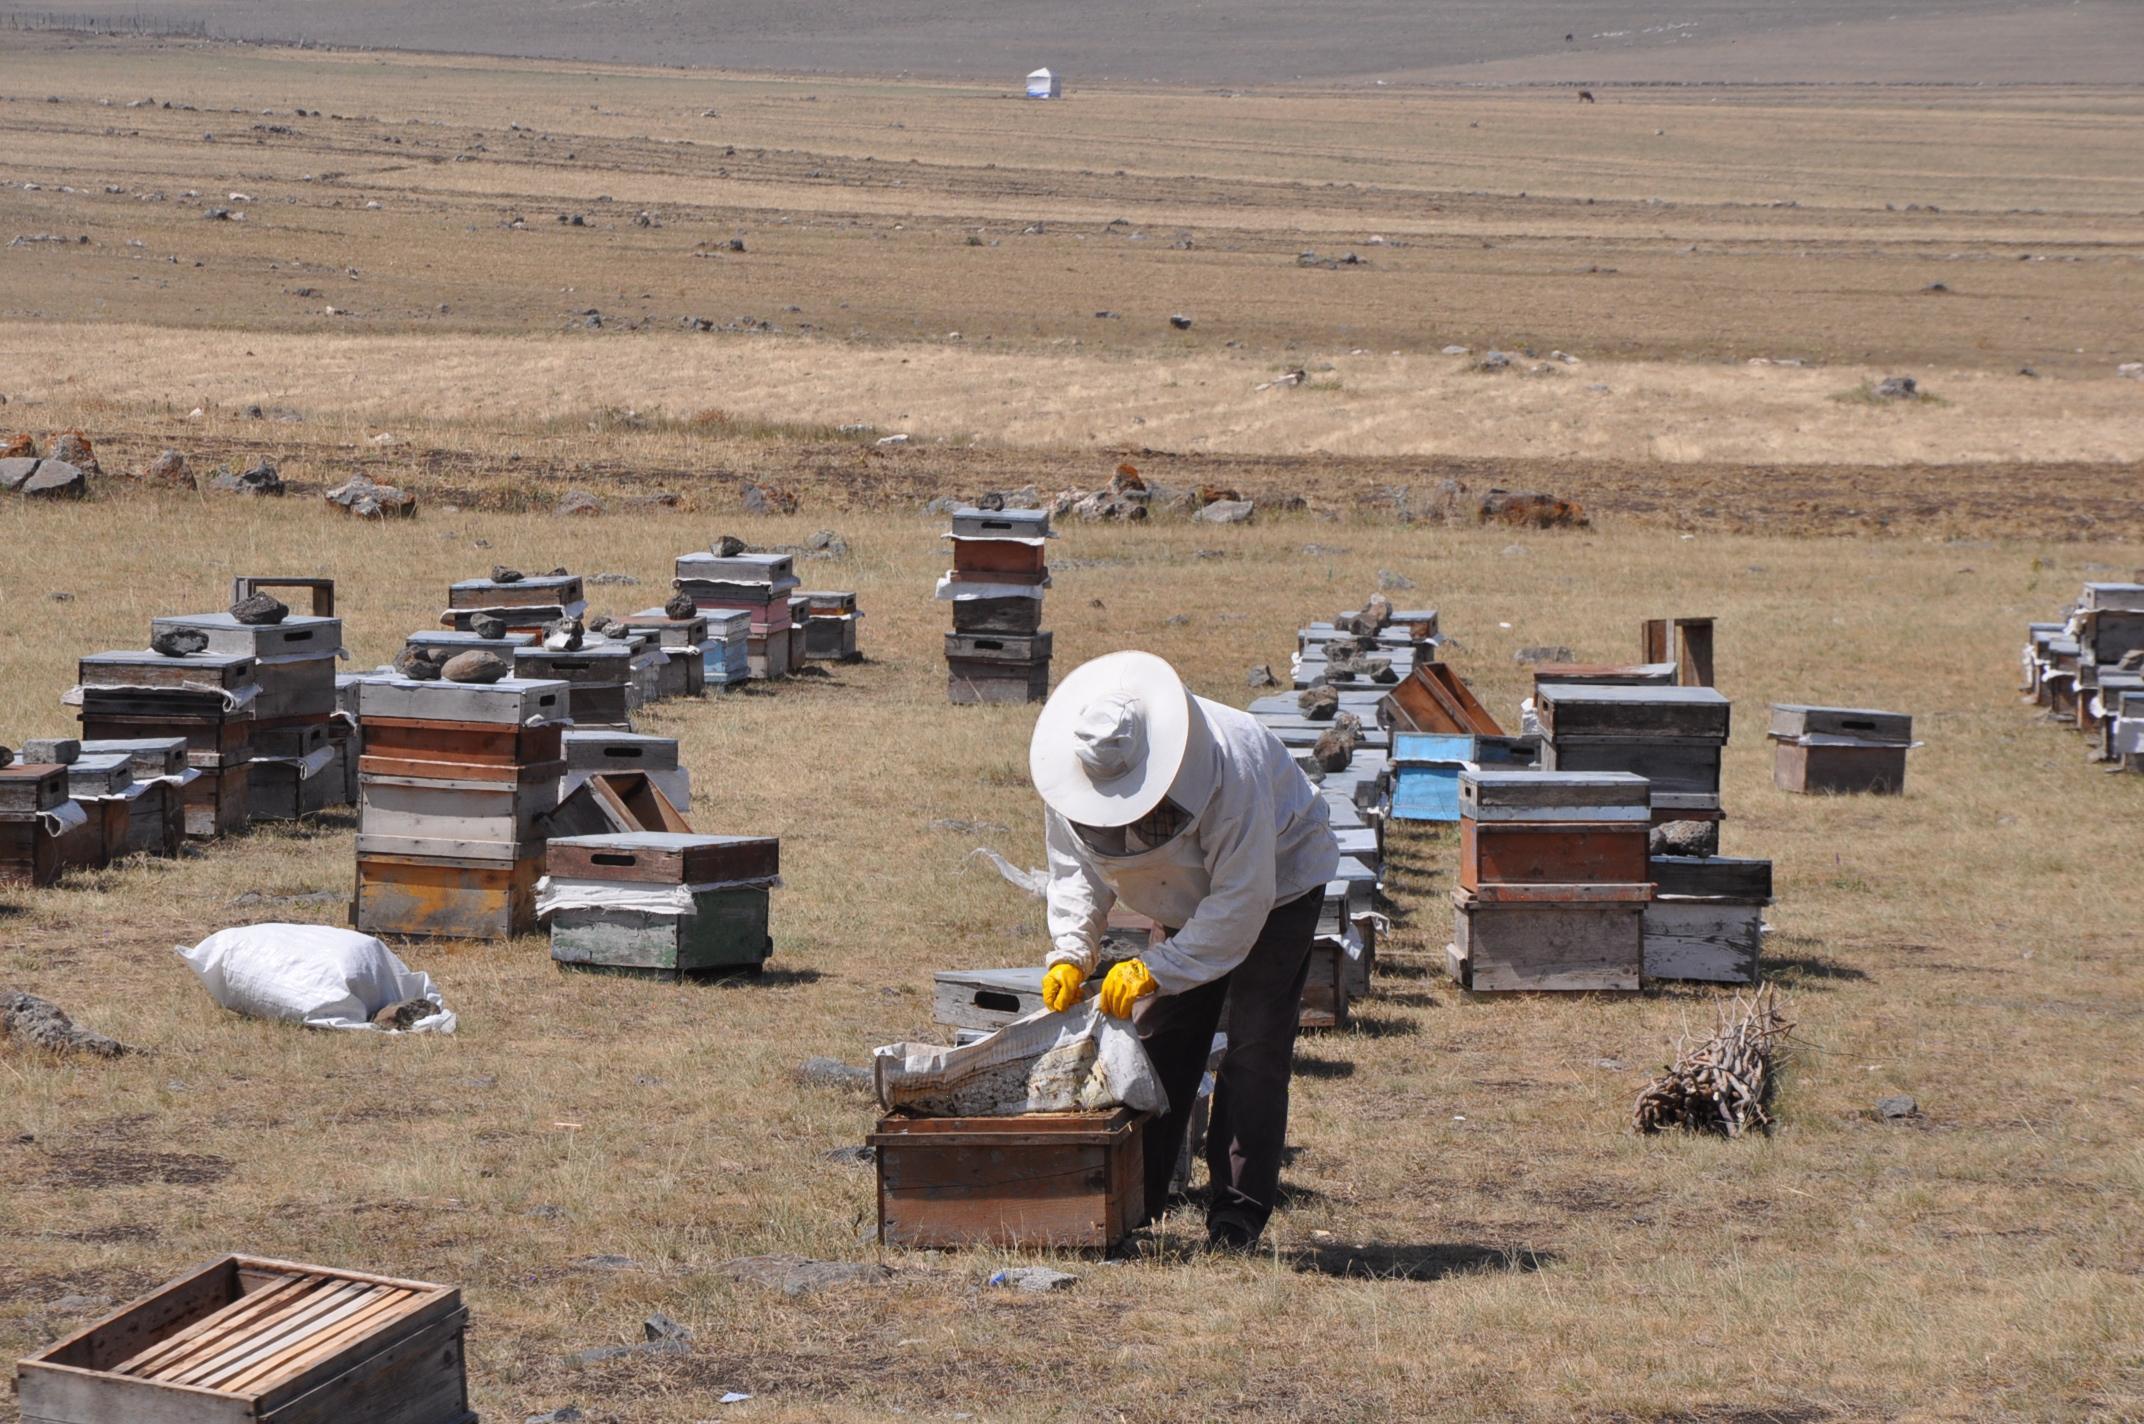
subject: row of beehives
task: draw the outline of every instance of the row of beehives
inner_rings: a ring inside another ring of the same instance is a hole
[[[349,800],[340,767],[349,760],[350,725],[336,718],[336,660],[341,653],[342,625],[333,614],[333,585],[323,580],[240,579],[231,612],[153,618],[148,648],[95,653],[79,659],[77,684],[61,700],[78,710],[80,737],[39,739],[26,744],[27,761],[0,774],[0,880],[47,886],[70,868],[97,868],[129,855],[176,856],[183,840],[207,841],[242,830],[251,819],[293,819]],[[263,591],[294,584],[311,589],[316,613],[296,617]]]
[[[1447,969],[1458,982],[1473,990],[1638,990],[1648,979],[1756,983],[1772,882],[1770,861],[1720,856],[1722,756],[1730,733],[1731,703],[1712,686],[1712,619],[1683,619],[1645,624],[1643,662],[1627,665],[1539,664],[1532,696],[1522,704],[1522,735],[1508,737],[1449,664],[1414,667],[1379,704],[1380,721],[1394,733],[1390,815],[1402,821],[1457,824],[1458,861]],[[1776,785],[1795,792],[1900,791],[1912,734],[1909,716],[1858,709],[1780,705],[1770,709]]]
[[[673,601],[585,632],[580,580],[565,574],[467,580],[450,589],[449,631],[412,634],[408,647],[450,655],[479,651],[510,662],[513,676],[475,683],[376,674],[345,679],[344,694],[362,738],[354,923],[371,933],[506,938],[549,924],[554,958],[565,965],[664,975],[757,969],[771,953],[767,908],[778,848],[773,839],[696,835],[687,820],[691,787],[675,740],[634,733],[632,714],[650,702],[792,671],[792,658],[854,659],[857,615],[852,594],[799,595],[788,555],[693,553],[678,558]]]
[[[2080,598],[2060,621],[2030,623],[2023,653],[2022,691],[2057,718],[2087,735],[2089,759],[2144,772],[2144,583],[2103,583],[2085,583]]]

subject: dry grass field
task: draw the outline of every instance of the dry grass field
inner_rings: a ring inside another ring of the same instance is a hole
[[[75,657],[143,641],[152,614],[218,607],[235,572],[335,576],[354,667],[374,666],[437,617],[447,583],[504,562],[637,578],[590,591],[600,612],[659,603],[674,556],[729,531],[766,546],[837,528],[851,551],[804,578],[860,594],[865,663],[646,714],[643,728],[682,739],[700,829],[783,837],[775,960],[763,981],[669,987],[558,974],[542,940],[410,947],[462,1018],[451,1039],[315,1034],[220,1012],[169,950],[233,923],[341,920],[355,856],[348,812],[0,899],[0,976],[153,1053],[89,1065],[0,1049],[0,1359],[14,1358],[208,1255],[236,1248],[460,1284],[470,1304],[473,1405],[494,1423],[576,1403],[594,1421],[1408,1419],[1681,1424],[2144,1417],[2144,976],[2135,957],[2140,779],[2105,775],[2012,694],[2022,624],[2144,564],[2144,383],[2121,378],[2144,299],[2144,188],[2134,88],[1625,90],[1581,109],[1565,90],[1093,90],[1060,107],[1014,105],[979,87],[7,35],[0,49],[0,232],[90,238],[0,248],[0,431],[86,428],[109,473],[81,506],[0,505],[0,743],[64,731]],[[1771,1139],[1733,1143],[1632,1137],[1633,1094],[1726,996],[1682,986],[1625,998],[1475,998],[1442,978],[1451,848],[1396,835],[1387,885],[1394,955],[1352,1028],[1301,1044],[1286,1205],[1257,1260],[1210,1259],[1181,1214],[1048,1298],[987,1288],[997,1254],[878,1253],[869,1170],[831,1160],[873,1121],[864,1096],[796,1081],[798,1063],[928,1034],[933,969],[1032,963],[1044,952],[1040,909],[968,857],[978,843],[1037,864],[1041,821],[1024,773],[1030,712],[945,704],[936,494],[1096,486],[1124,458],[1157,481],[1306,499],[1247,526],[1072,524],[1050,553],[1059,666],[1129,645],[1170,657],[1201,693],[1241,704],[1249,664],[1284,666],[1297,624],[1357,603],[1389,570],[1442,612],[1451,658],[1501,716],[1526,689],[1525,645],[1628,658],[1643,617],[1714,614],[1735,718],[1724,850],[1777,862],[1769,972],[1799,1026]],[[1778,699],[1899,707],[1925,738],[1902,799],[1794,798],[1772,790],[1762,708]],[[1554,489],[1594,511],[1589,530],[1510,532],[1429,518],[1446,484]],[[275,458],[294,489],[282,502],[154,491],[124,476],[167,445],[207,467]],[[891,1279],[797,1299],[731,1277],[723,1263],[764,1252],[887,1264]],[[333,516],[318,491],[359,471],[418,491],[418,519],[370,526]],[[698,1332],[689,1355],[567,1362],[631,1338],[657,1308]],[[1451,344],[1576,354],[1560,375],[1472,373]],[[1863,382],[1905,370],[1938,399],[1894,408],[1855,398]],[[795,517],[737,514],[746,480],[795,489]],[[610,512],[570,523],[548,512],[569,487],[597,492]],[[1924,1116],[1880,1123],[1874,1101],[1903,1091]],[[1299,267],[1304,248],[1367,265]],[[1301,366],[1302,389],[1252,389]]]

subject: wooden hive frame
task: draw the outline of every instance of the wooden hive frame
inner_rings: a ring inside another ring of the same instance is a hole
[[[17,1387],[25,1424],[101,1424],[115,1419],[147,1424],[327,1424],[392,1418],[400,1424],[470,1424],[461,1342],[467,1315],[453,1287],[232,1254],[187,1274],[17,1364]]]

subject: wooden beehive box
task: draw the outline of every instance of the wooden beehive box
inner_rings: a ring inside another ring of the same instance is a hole
[[[952,620],[954,632],[985,635],[1031,635],[1041,630],[1042,597],[1013,594],[1004,596],[956,596],[953,600]]]
[[[987,510],[963,505],[952,512],[950,534],[957,537],[1007,539],[1038,539],[1055,537],[1050,528],[1048,511],[1041,509],[1019,509]]]
[[[465,858],[400,850],[394,842],[368,844],[367,836],[358,836],[353,923],[361,931],[376,935],[476,939],[505,938],[536,930],[535,888],[545,865],[540,844],[515,860]]]
[[[69,767],[57,764],[17,763],[0,770],[0,814],[34,813],[54,809],[69,799]]]
[[[769,892],[779,875],[779,843],[776,838],[644,832],[555,838],[548,843],[547,861],[551,894],[567,902],[549,913],[552,957],[564,965],[671,977],[711,971],[757,970],[773,952],[769,932]],[[572,904],[574,890],[643,896],[648,904]]]
[[[1010,704],[1014,705],[1047,700],[1051,662],[1044,658],[1027,662],[948,660],[948,698],[953,705]]]
[[[971,1246],[1108,1251],[1147,1219],[1142,1148],[1147,1116],[1122,1107],[1103,1113],[1040,1114],[995,1118],[929,1118],[887,1115],[867,1140],[876,1156],[880,1241],[886,1245],[931,1249]]]
[[[1392,734],[1391,773],[1391,815],[1398,820],[1426,822],[1450,822],[1460,819],[1458,790],[1461,771],[1475,757],[1475,736],[1467,733],[1400,732]]]
[[[1343,937],[1336,935],[1319,935],[1313,939],[1309,953],[1308,968],[1299,1008],[1299,1028],[1306,1030],[1327,1030],[1345,1027],[1349,1020],[1350,998],[1350,960]]]
[[[88,696],[106,690],[115,697],[140,690],[190,693],[197,701],[222,706],[223,699],[214,695],[216,691],[239,692],[257,682],[255,660],[251,655],[202,652],[172,658],[149,650],[132,651],[122,650],[89,654],[78,661],[78,680]]]
[[[1645,907],[1644,974],[1646,979],[1756,984],[1764,934],[1763,909],[1772,899],[1771,861],[1718,857],[1652,857],[1650,873],[1656,886],[1655,898]]]
[[[547,574],[529,576],[511,582],[501,583],[488,578],[457,581],[450,586],[449,608],[455,610],[485,611],[559,608],[563,610],[576,610],[585,603],[582,577],[575,575]]]
[[[1816,737],[1775,742],[1774,779],[1778,789],[1800,794],[1901,794],[1904,788],[1908,748]]]
[[[639,771],[656,784],[675,809],[689,810],[691,795],[690,773],[681,766],[678,739],[618,731],[572,729],[564,735],[564,749],[567,771],[561,795],[569,794],[591,775]]]
[[[264,759],[257,758],[249,764],[248,803],[250,820],[269,821],[298,820],[336,806],[349,804],[345,780],[337,770],[337,751],[326,744],[324,723],[319,747],[301,757]]]
[[[1635,664],[1602,664],[1546,663],[1534,665],[1532,674],[1537,696],[1541,685],[1554,684],[1597,686],[1664,687],[1676,685],[1678,667],[1673,661]]]
[[[475,1424],[468,1405],[463,1349],[467,1312],[452,1287],[233,1254],[206,1265],[142,1297],[16,1365],[16,1385],[24,1424],[450,1424]]]
[[[1680,738],[1724,743],[1729,737],[1731,702],[1713,688],[1605,685],[1542,681],[1536,684],[1535,701],[1545,735],[1552,741],[1568,737],[1653,739]]]
[[[1454,891],[1454,938],[1447,951],[1449,973],[1463,987],[1476,991],[1634,991],[1642,986],[1644,900],[1486,902],[1467,889]]]
[[[1770,709],[1768,735],[1774,738],[1790,738],[1808,735],[1821,735],[1852,738],[1871,742],[1903,744],[1912,741],[1912,718],[1910,714],[1859,708],[1822,707],[1798,704],[1774,704]]]
[[[1447,664],[1430,662],[1415,666],[1405,678],[1375,702],[1377,723],[1393,732],[1435,732],[1459,734],[1502,735],[1502,729],[1455,670]],[[1348,710],[1346,693],[1342,694],[1342,709]]]
[[[934,973],[933,1020],[946,1028],[994,1030],[1043,1010],[1042,986],[1045,969],[1039,967],[941,971]]]
[[[971,537],[947,535],[951,542],[954,569],[964,574],[1035,574],[1043,572],[1047,566],[1046,549],[1042,540],[1004,537]]]
[[[342,648],[342,624],[340,618],[293,615],[276,625],[248,625],[226,612],[153,618],[152,633],[189,630],[207,637],[209,654],[245,656],[253,659],[259,691],[253,710],[259,720],[322,715],[334,709],[336,659]]]
[[[571,714],[568,685],[558,681],[507,678],[488,685],[415,680],[393,677],[370,680],[362,691],[361,718],[369,725],[374,720],[480,724],[491,728],[520,729],[561,721]]]
[[[470,631],[445,630],[429,631],[420,630],[408,634],[405,639],[405,647],[446,654],[450,657],[463,652],[478,651],[491,653],[511,663],[516,650],[536,645],[537,634],[510,632],[501,638],[486,638]]]

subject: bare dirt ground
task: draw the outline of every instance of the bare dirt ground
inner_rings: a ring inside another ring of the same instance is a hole
[[[2022,624],[2144,564],[2137,332],[2144,195],[2133,88],[1625,90],[1582,109],[1568,93],[1102,90],[1050,109],[972,88],[2,34],[0,237],[0,279],[0,433],[87,429],[108,472],[82,506],[0,505],[0,743],[60,732],[77,656],[142,642],[151,615],[218,606],[235,572],[333,575],[357,667],[436,619],[446,584],[504,562],[631,577],[593,591],[605,613],[659,602],[674,556],[728,530],[767,546],[838,528],[851,551],[806,579],[860,594],[866,663],[645,717],[682,742],[701,829],[783,837],[774,970],[762,983],[667,987],[557,975],[542,940],[410,948],[463,1017],[454,1039],[384,1041],[254,1024],[217,1011],[168,949],[237,922],[341,919],[355,852],[348,813],[0,899],[0,976],[154,1055],[81,1065],[0,1049],[0,1360],[24,1353],[196,1260],[233,1248],[457,1282],[470,1302],[473,1404],[490,1421],[577,1404],[595,1421],[1410,1419],[1702,1424],[2131,1419],[2144,1415],[2143,1187],[2134,779],[2105,775],[2012,695]],[[1439,975],[1453,850],[1430,836],[1394,839],[1389,963],[1353,1028],[1303,1043],[1286,1206],[1257,1261],[1204,1258],[1182,1213],[1057,1297],[988,1288],[997,1255],[886,1253],[892,1279],[795,1299],[731,1277],[724,1263],[765,1252],[872,1262],[870,1173],[830,1157],[870,1127],[864,1098],[795,1081],[799,1061],[927,1034],[932,969],[1033,962],[1043,949],[1038,908],[967,857],[977,843],[1040,860],[1023,711],[945,705],[936,494],[1096,486],[1123,460],[1165,486],[1228,485],[1265,501],[1251,526],[1073,524],[1050,552],[1059,665],[1132,644],[1169,656],[1203,694],[1242,703],[1248,664],[1284,666],[1297,624],[1356,603],[1390,573],[1443,613],[1451,658],[1500,715],[1528,686],[1519,648],[1560,643],[1587,661],[1631,656],[1640,618],[1713,613],[1735,719],[1725,849],[1778,864],[1769,968],[1801,1026],[1772,1139],[1734,1144],[1630,1137],[1631,1096],[1721,996],[1683,987],[1622,999],[1473,999]],[[1771,789],[1761,709],[1775,699],[1900,707],[1925,738],[1902,799],[1790,798]],[[282,502],[151,491],[125,474],[168,446],[207,469],[273,458],[294,488]],[[1550,488],[1593,510],[1591,530],[1522,533],[1472,524],[1470,500],[1493,485]],[[414,522],[352,525],[317,496],[354,472],[417,490]],[[698,1331],[689,1355],[573,1363],[658,1308]],[[740,516],[747,481],[795,490],[796,517]],[[1934,400],[1871,403],[1865,382],[1915,373]],[[610,512],[570,523],[548,512],[568,488],[596,492]],[[1503,374],[1474,373],[1449,343],[1519,352]],[[1903,1091],[1923,1115],[1886,1125],[1872,1105]]]

